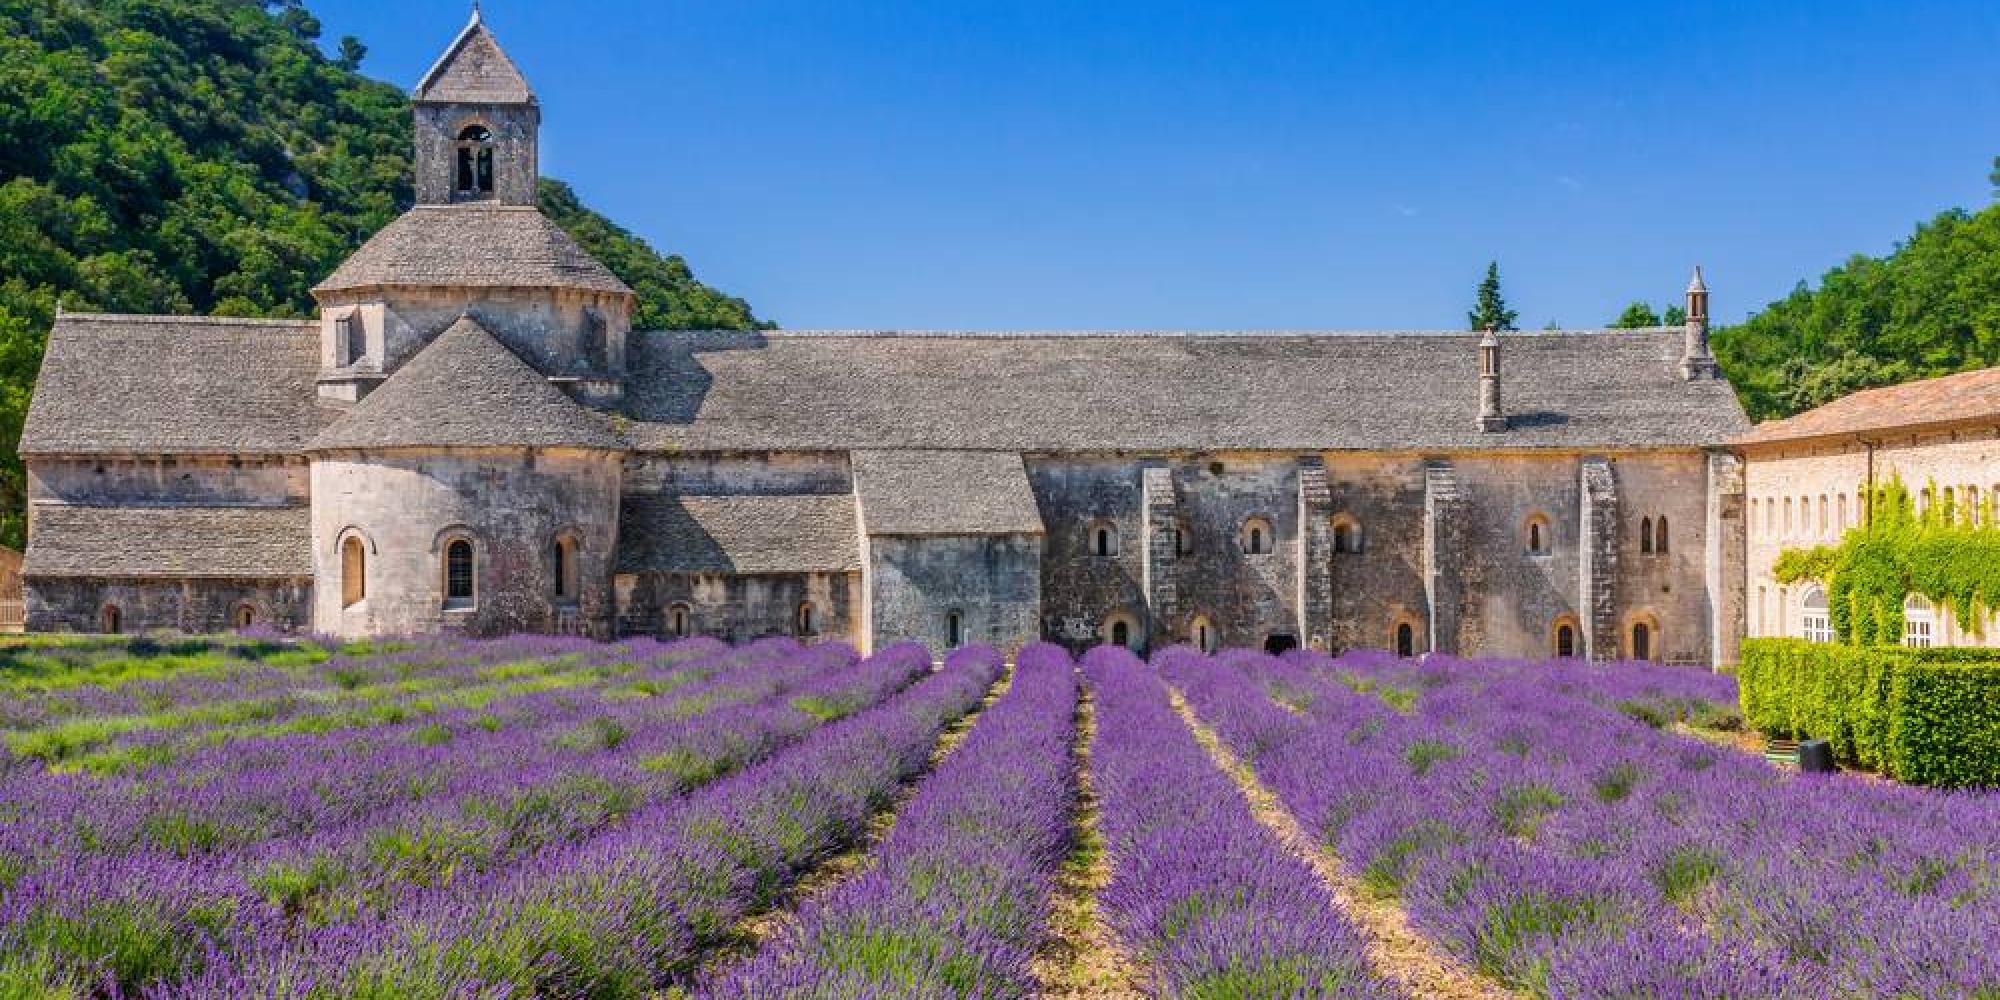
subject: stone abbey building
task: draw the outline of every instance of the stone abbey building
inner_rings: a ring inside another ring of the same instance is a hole
[[[1743,472],[1727,446],[1748,424],[1708,350],[1707,292],[1696,277],[1685,328],[1516,334],[1310,333],[651,332],[631,330],[634,292],[536,209],[538,99],[477,16],[415,90],[416,204],[317,286],[317,321],[64,314],[53,328],[22,444],[32,493],[25,596],[31,629],[97,631],[273,625],[348,636],[436,632],[841,637],[869,646],[910,637],[941,647],[970,641],[1355,647],[1705,661],[1732,659],[1744,612]]]

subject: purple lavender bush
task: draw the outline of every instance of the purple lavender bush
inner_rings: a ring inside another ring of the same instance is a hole
[[[1091,759],[1113,876],[1100,901],[1123,942],[1155,972],[1159,994],[1175,998],[1385,998],[1398,994],[1368,966],[1357,931],[1334,910],[1330,894],[1303,860],[1289,854],[1274,835],[1259,823],[1237,785],[1215,765],[1171,706],[1162,681],[1122,647],[1100,646],[1084,656],[1084,672],[1099,707]]]
[[[1034,993],[1031,958],[1045,938],[1049,902],[1068,844],[1075,789],[1072,770],[1077,686],[1072,660],[1060,647],[1037,643],[1021,650],[1010,690],[979,717],[966,740],[920,785],[864,874],[800,913],[792,926],[749,961],[706,984],[697,995],[705,1000],[847,1000],[866,997],[1023,998]]]
[[[680,815],[702,801],[697,792],[890,698],[930,672],[929,653],[916,646],[892,647],[861,663],[848,647],[766,640],[733,649],[710,640],[605,644],[522,636],[493,642],[414,641],[283,666],[245,664],[246,685],[227,685],[228,671],[111,679],[101,685],[51,684],[8,737],[71,726],[83,756],[158,745],[122,768],[78,767],[81,756],[11,753],[0,766],[0,995],[358,995],[383,984],[386,995],[499,995],[561,965],[559,954],[468,969],[481,935],[546,931],[556,911],[500,907],[494,887],[533,886],[538,865],[628,836],[635,825]],[[932,707],[960,698],[986,668],[973,663],[928,682]],[[575,927],[593,926],[624,901],[605,897],[605,913],[591,912],[579,893]],[[126,721],[89,734],[93,703]]]
[[[1300,819],[1380,893],[1400,899],[1418,926],[1477,968],[1511,986],[1549,997],[1987,998],[2000,993],[2000,794],[1938,793],[1844,776],[1785,775],[1755,757],[1664,729],[1653,708],[1730,699],[1728,677],[1642,664],[1524,663],[1431,657],[1421,665],[1367,654],[1334,659],[1304,652],[1280,660],[1242,651],[1211,658],[1185,648],[1162,653],[1155,662]]]

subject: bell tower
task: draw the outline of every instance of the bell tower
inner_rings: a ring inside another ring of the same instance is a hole
[[[477,5],[468,23],[414,90],[416,200],[419,205],[478,203],[518,206],[535,206],[538,156],[539,103],[528,83],[485,25]]]

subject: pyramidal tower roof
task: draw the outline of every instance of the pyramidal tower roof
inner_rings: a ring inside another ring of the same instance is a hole
[[[411,447],[568,447],[616,449],[623,446],[603,417],[581,406],[519,358],[472,317],[462,317],[348,413],[308,445],[308,450],[363,449]]]
[[[412,92],[414,100],[425,103],[534,104],[538,101],[525,78],[486,26],[479,8],[475,6],[469,22]]]

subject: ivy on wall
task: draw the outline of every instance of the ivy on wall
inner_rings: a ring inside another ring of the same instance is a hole
[[[1838,544],[1782,551],[1773,568],[1777,581],[1788,585],[1808,580],[1820,583],[1827,591],[1830,622],[1839,642],[1857,646],[1898,644],[1904,635],[1904,602],[1912,593],[1952,609],[1961,628],[1977,636],[1985,619],[2000,603],[2000,521],[1992,497],[1978,510],[1963,501],[1929,503],[1920,515],[1901,478],[1893,478],[1865,492],[1862,522],[1847,532]],[[1933,486],[1927,493],[1935,498],[1945,496]]]

